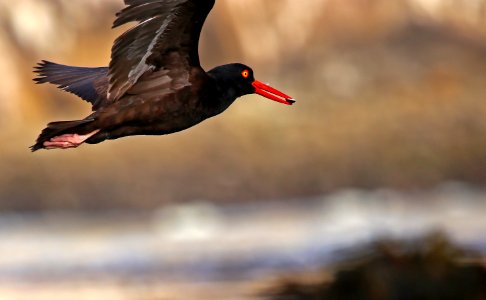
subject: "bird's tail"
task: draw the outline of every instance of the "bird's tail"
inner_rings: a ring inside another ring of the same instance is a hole
[[[43,129],[41,133],[37,139],[35,144],[30,147],[32,152],[45,148],[44,143],[49,141],[53,138],[64,134],[77,133],[81,130],[83,126],[94,121],[94,119],[83,119],[85,120],[61,121],[53,122],[49,123],[45,129]]]

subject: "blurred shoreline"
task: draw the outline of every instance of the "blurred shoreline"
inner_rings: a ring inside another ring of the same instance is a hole
[[[137,213],[131,212],[48,212],[40,214],[0,214],[0,252],[10,254],[0,259],[0,279],[21,280],[92,278],[95,276],[157,278],[219,281],[233,278],[239,280],[257,275],[296,271],[311,271],[317,266],[321,267],[336,260],[342,250],[384,237],[407,239],[422,236],[432,231],[444,232],[452,241],[469,249],[486,253],[486,220],[481,216],[486,208],[486,191],[459,184],[448,184],[430,191],[412,192],[347,190],[321,197],[290,201],[229,204],[217,204],[199,202],[168,206],[152,212]]]
[[[374,254],[365,246],[376,241],[399,240],[409,246],[428,249],[420,239],[430,234],[440,234],[457,247],[478,253],[483,257],[486,252],[486,220],[482,217],[486,207],[486,190],[457,183],[449,183],[432,190],[417,192],[399,192],[387,189],[372,191],[351,189],[320,197],[287,201],[229,204],[198,202],[163,207],[156,211],[139,213],[125,211],[89,212],[8,213],[0,215],[0,252],[4,254],[0,259],[0,294],[10,299],[23,299],[34,292],[41,299],[61,299],[71,291],[75,292],[69,299],[91,299],[92,295],[106,299],[186,299],[262,299],[261,294],[295,277],[298,284],[322,284],[323,274],[330,282],[334,268],[356,253],[361,257]]]

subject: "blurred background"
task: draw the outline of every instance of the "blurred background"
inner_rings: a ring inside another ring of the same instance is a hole
[[[350,299],[446,299],[435,291],[452,286],[449,295],[463,295],[462,299],[486,299],[486,187],[486,0],[307,0],[303,1],[219,0],[204,27],[200,48],[201,61],[205,69],[234,61],[252,65],[258,78],[297,98],[297,104],[289,108],[252,95],[242,98],[223,114],[186,131],[162,137],[131,137],[67,151],[40,151],[33,154],[28,149],[48,121],[78,119],[90,113],[88,104],[51,86],[32,84],[33,66],[42,59],[75,66],[107,66],[113,40],[128,27],[111,30],[114,14],[124,6],[121,0],[0,0],[0,237],[0,299]],[[352,290],[362,294],[344,295],[339,292]]]

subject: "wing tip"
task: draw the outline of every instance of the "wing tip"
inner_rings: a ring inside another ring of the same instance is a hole
[[[51,62],[46,60],[42,60],[36,64],[33,68],[33,73],[34,73],[36,77],[32,79],[36,84],[41,84],[47,82],[47,76],[46,71],[45,69],[50,65],[55,64]]]

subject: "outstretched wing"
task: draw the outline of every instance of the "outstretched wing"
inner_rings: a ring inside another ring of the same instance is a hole
[[[36,66],[34,72],[38,74],[34,81],[39,84],[48,82],[53,84],[65,91],[72,93],[89,102],[93,105],[93,109],[96,109],[106,98],[108,68],[106,67],[91,68],[87,67],[76,67],[63,65],[43,60]]]
[[[167,74],[177,74],[182,75],[180,71],[171,73],[171,68],[185,68],[189,73],[189,68],[193,66],[199,66],[198,46],[200,33],[205,20],[216,0],[125,0],[127,7],[117,14],[113,27],[117,27],[132,21],[138,21],[137,25],[120,36],[113,45],[109,73],[108,101],[112,102],[117,100],[136,84],[145,73],[160,72]],[[177,80],[177,78],[165,78],[169,80]]]

